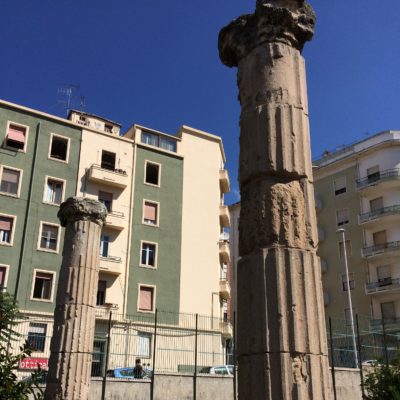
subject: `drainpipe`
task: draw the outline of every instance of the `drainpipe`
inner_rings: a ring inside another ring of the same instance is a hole
[[[39,122],[36,128],[36,133],[32,164],[30,178],[30,183],[28,191],[28,197],[27,199],[25,216],[23,230],[21,242],[21,248],[16,280],[14,296],[17,300],[19,287],[20,282],[21,272],[23,264],[25,252],[25,248],[24,243],[25,243],[28,224],[31,207],[32,189],[34,185],[34,177],[36,165],[36,161],[37,153],[39,142],[39,138],[41,130],[41,123]]]

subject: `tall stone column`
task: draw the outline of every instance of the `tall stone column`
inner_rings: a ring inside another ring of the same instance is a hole
[[[91,374],[91,366],[95,324],[95,309],[98,278],[99,252],[101,230],[107,214],[104,204],[92,199],[72,197],[62,204],[58,214],[62,226],[66,227],[64,243],[63,258],[59,279],[54,317],[54,328],[51,343],[51,352],[45,397],[46,400],[87,400]]]
[[[225,65],[238,68],[239,98],[242,110],[240,120],[240,156],[239,179],[241,194],[241,208],[239,228],[239,260],[237,275],[237,343],[239,398],[243,400],[331,399],[331,391],[320,266],[317,250],[317,233],[311,163],[305,65],[301,52],[305,42],[312,39],[316,14],[305,0],[258,0],[255,13],[240,17],[221,30],[219,37],[220,58]]]

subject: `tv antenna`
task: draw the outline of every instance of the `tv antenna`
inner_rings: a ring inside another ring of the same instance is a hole
[[[79,93],[80,91],[80,84],[75,84],[68,83],[62,85],[57,92],[57,93],[65,98],[58,101],[62,106],[68,112],[73,108],[79,108],[80,111],[83,111],[85,107],[85,97]]]

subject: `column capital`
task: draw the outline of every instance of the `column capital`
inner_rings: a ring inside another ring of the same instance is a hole
[[[306,41],[310,41],[313,36],[316,19],[314,11],[310,4],[304,0],[257,0],[256,10],[254,14],[250,14],[244,15],[234,20],[220,31],[218,45],[221,62],[230,67],[238,66],[239,61],[255,48],[265,43],[284,43],[301,51]]]
[[[100,202],[96,200],[88,198],[80,197],[69,197],[65,202],[61,204],[60,209],[57,215],[63,227],[66,227],[70,222],[74,222],[80,220],[89,220],[98,224],[99,225],[103,225],[106,219],[107,214],[107,210],[105,206]]]

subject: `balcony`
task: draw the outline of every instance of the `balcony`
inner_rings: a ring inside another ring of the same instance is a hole
[[[400,328],[400,318],[398,317],[390,318],[386,317],[383,322],[382,319],[378,319],[370,320],[370,325],[372,330],[378,330],[382,331],[383,327],[383,323],[384,321],[385,330],[388,331],[396,330],[397,332]]]
[[[394,291],[399,291],[400,287],[400,279],[398,278],[394,279],[390,277],[383,279],[378,282],[368,283],[366,285],[366,294],[371,294],[386,293]]]
[[[220,323],[220,327],[221,333],[223,338],[229,339],[233,337],[233,329],[232,324],[228,321],[221,321]]]
[[[229,242],[227,241],[219,241],[219,252],[220,258],[223,262],[228,263],[230,260],[230,253]]]
[[[367,190],[372,188],[383,183],[389,187],[397,184],[396,182],[400,177],[400,169],[388,169],[390,170],[381,171],[370,175],[364,178],[356,180],[356,186],[357,190]]]
[[[396,256],[400,250],[400,241],[396,241],[392,242],[389,242],[372,246],[362,248],[362,256],[366,258],[379,256],[384,255]]]
[[[105,185],[111,186],[119,188],[126,188],[129,182],[129,178],[126,171],[119,169],[110,169],[102,168],[98,165],[93,164],[89,170],[88,177],[89,181],[101,183]]]
[[[380,219],[389,216],[395,216],[394,220],[391,217],[390,221],[394,221],[399,222],[400,220],[400,205],[395,205],[387,207],[381,208],[370,212],[361,214],[359,216],[359,225],[367,225],[372,226],[380,223]]]
[[[219,284],[219,294],[221,298],[227,300],[231,298],[231,290],[230,283],[225,279],[220,279]]]
[[[220,205],[219,212],[220,219],[220,223],[222,227],[229,227],[230,225],[230,216],[228,206],[224,205]]]
[[[125,225],[125,217],[123,213],[119,212],[112,211],[107,214],[107,216],[105,226],[107,228],[114,230],[120,231],[124,229]]]
[[[121,257],[110,256],[104,257],[105,256],[100,256],[100,260],[99,267],[100,272],[103,272],[115,275],[120,275],[122,271],[121,272],[121,267],[122,261]]]
[[[222,193],[228,193],[230,190],[230,182],[228,172],[226,169],[220,169],[219,173],[220,185],[220,186]]]

